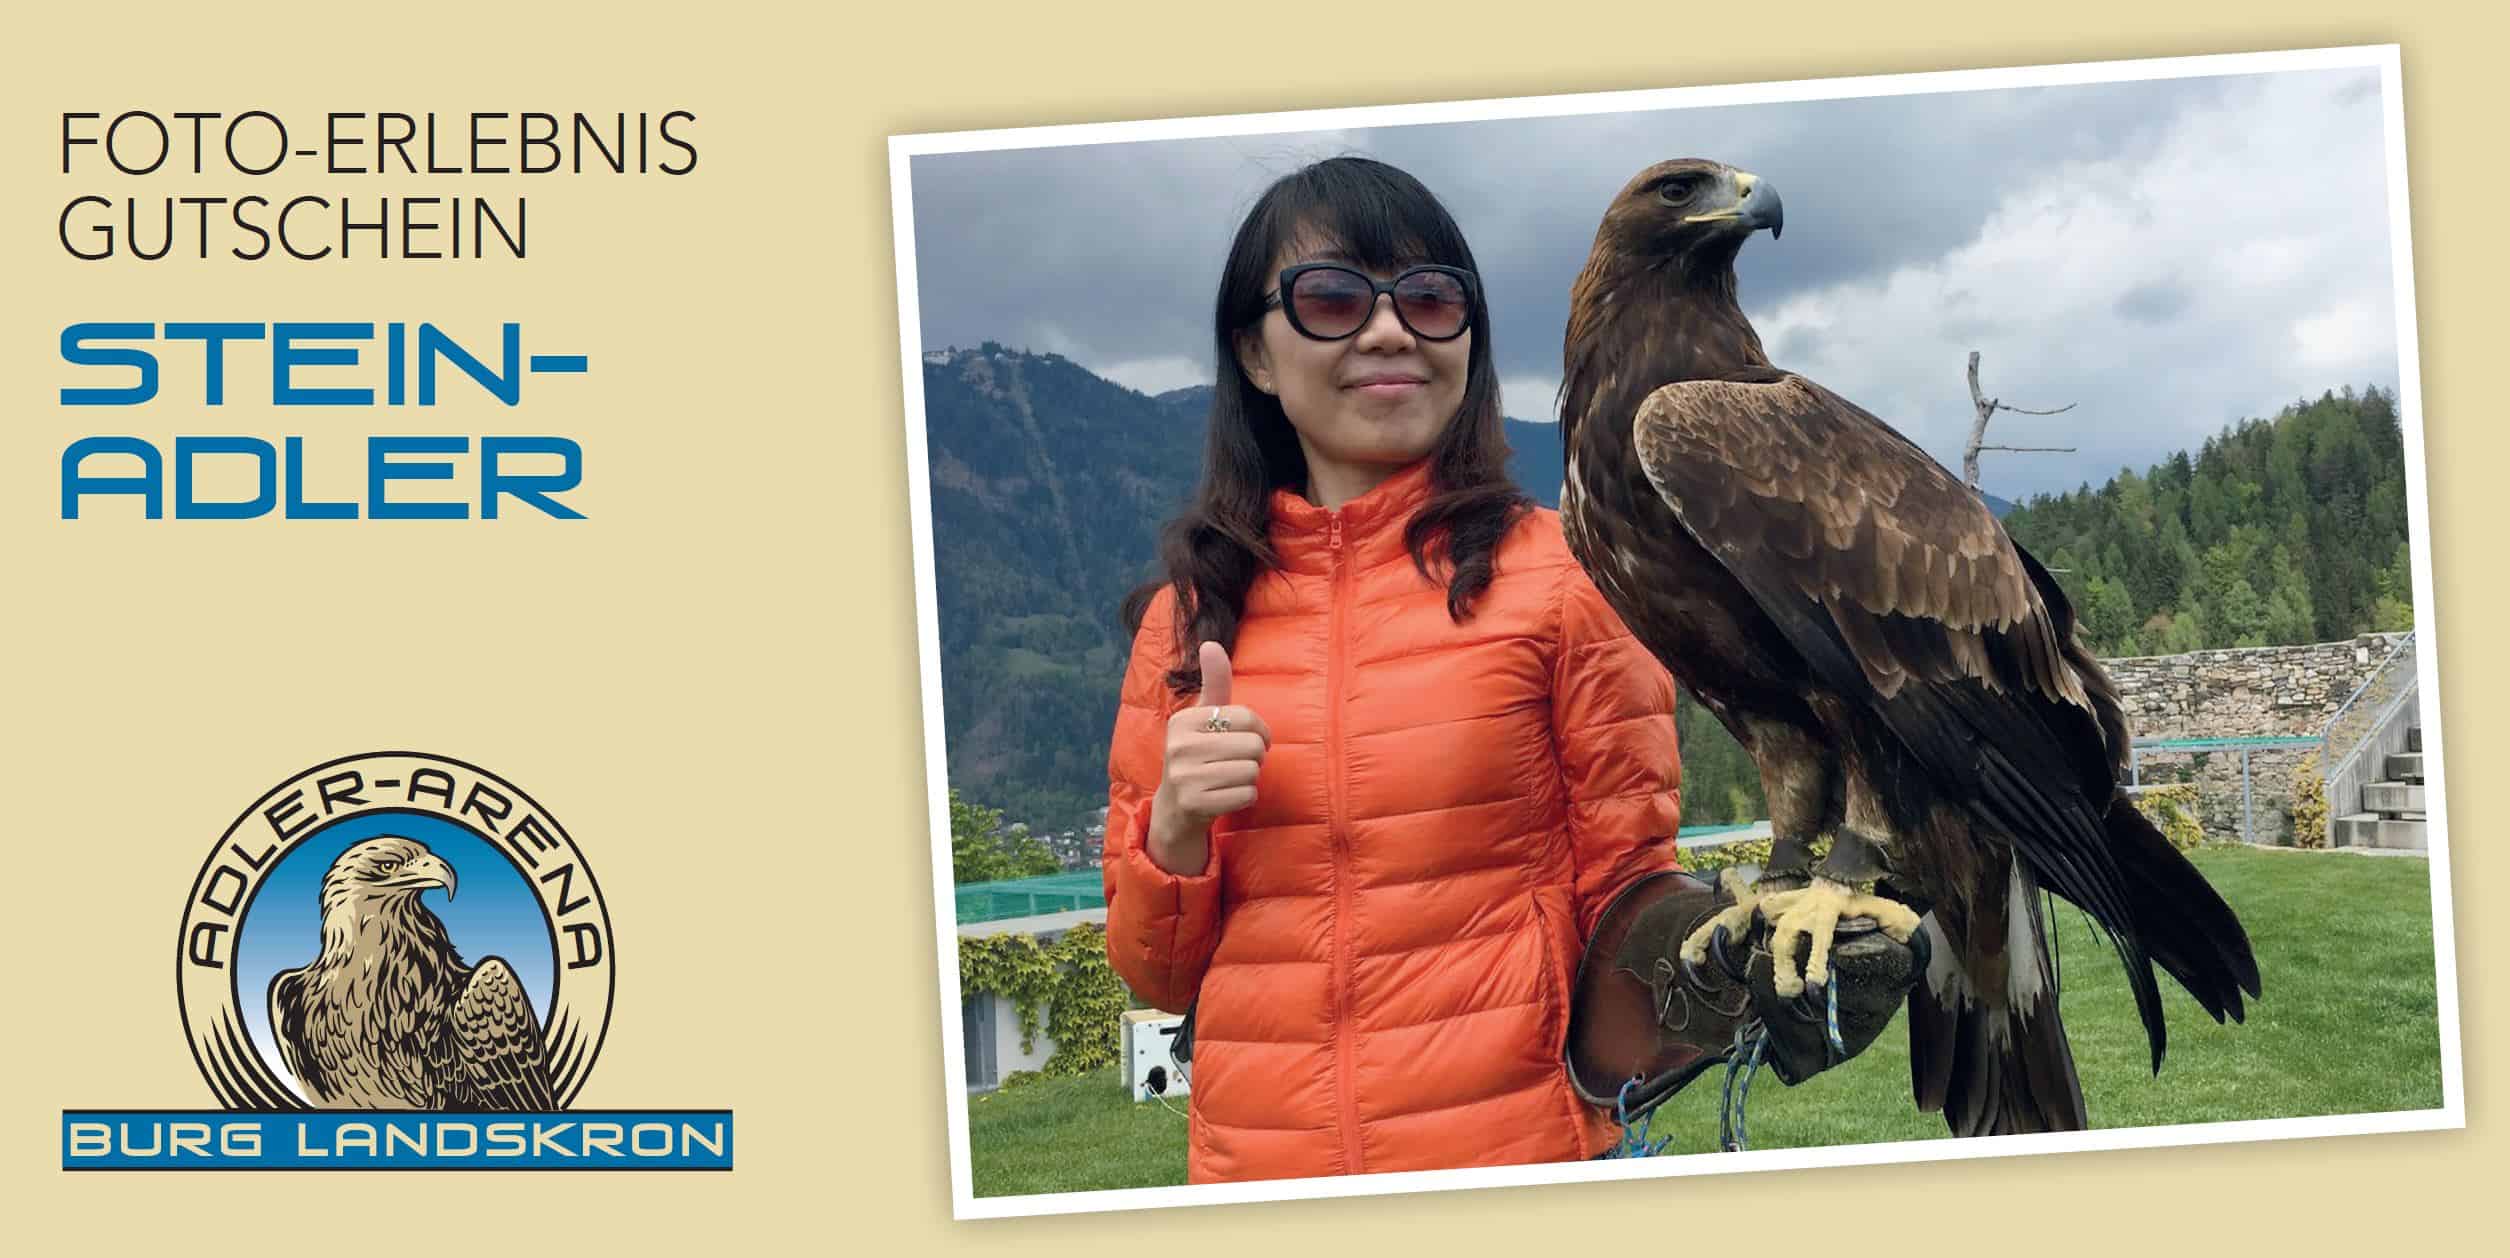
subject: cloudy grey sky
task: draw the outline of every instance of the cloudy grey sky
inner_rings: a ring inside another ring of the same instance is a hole
[[[1981,350],[1986,391],[2023,407],[2076,406],[2056,418],[1999,415],[1993,441],[2082,447],[2079,455],[1988,454],[1984,487],[2009,498],[2071,487],[2197,444],[2224,425],[2345,384],[2395,387],[2398,369],[2378,73],[2366,68],[1301,133],[917,156],[911,176],[923,348],[998,342],[1061,355],[1149,393],[1211,380],[1208,321],[1220,266],[1237,223],[1268,182],[1310,160],[1355,151],[1390,161],[1422,179],[1455,213],[1483,268],[1508,414],[1549,420],[1570,290],[1607,202],[1638,169],[1671,156],[1711,157],[1760,174],[1785,195],[1786,238],[1754,237],[1738,263],[1744,305],[1776,362],[1854,398],[1956,468],[1971,416],[1964,373],[1968,351]]]

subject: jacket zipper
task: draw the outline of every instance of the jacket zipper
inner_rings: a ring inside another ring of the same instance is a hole
[[[1351,989],[1353,983],[1349,936],[1351,896],[1344,774],[1346,765],[1342,726],[1342,673],[1345,661],[1343,618],[1346,585],[1341,516],[1337,510],[1330,516],[1328,540],[1331,593],[1328,641],[1329,830],[1333,851],[1335,899],[1332,972],[1336,1007],[1335,1029],[1336,1083],[1347,1173],[1363,1174],[1352,1060]]]

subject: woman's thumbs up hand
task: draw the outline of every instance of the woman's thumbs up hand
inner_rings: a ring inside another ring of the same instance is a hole
[[[1220,643],[1205,641],[1200,648],[1201,691],[1194,706],[1179,711],[1168,722],[1162,781],[1154,796],[1147,847],[1155,863],[1183,876],[1199,875],[1207,864],[1209,827],[1216,818],[1247,807],[1255,801],[1257,776],[1272,735],[1263,719],[1249,708],[1231,704],[1232,679],[1230,657]]]
[[[1230,661],[1225,648],[1215,642],[1206,641],[1200,646],[1199,664],[1202,680],[1201,691],[1197,699],[1197,705],[1226,705],[1229,701],[1232,682]]]

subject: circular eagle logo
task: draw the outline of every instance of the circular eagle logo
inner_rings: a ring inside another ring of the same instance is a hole
[[[193,1056],[210,1088],[228,1108],[547,1112],[566,1109],[581,1088],[604,1040],[614,989],[610,922],[590,866],[565,829],[527,793],[491,772],[451,758],[414,752],[379,752],[339,759],[298,773],[255,800],[220,837],[191,888],[178,945],[178,993]]]

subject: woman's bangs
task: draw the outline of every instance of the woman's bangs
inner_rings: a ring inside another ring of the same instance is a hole
[[[1417,196],[1406,196],[1376,180],[1352,180],[1351,186],[1332,188],[1317,186],[1323,181],[1307,181],[1292,202],[1282,207],[1283,241],[1311,246],[1314,253],[1337,252],[1367,270],[1391,271],[1418,264],[1468,266],[1458,232],[1433,203]]]

